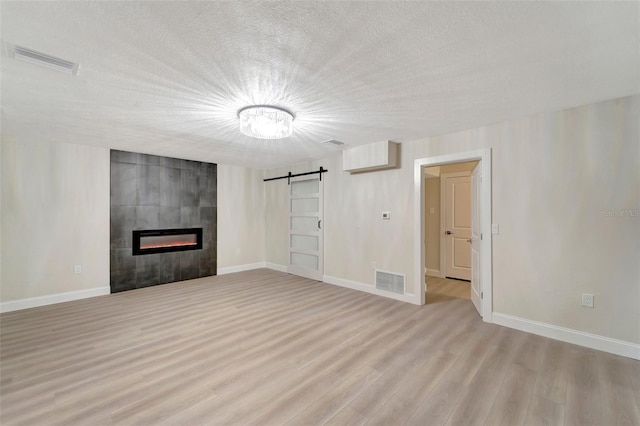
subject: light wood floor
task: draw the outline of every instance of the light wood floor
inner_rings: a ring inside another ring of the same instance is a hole
[[[446,302],[456,298],[470,300],[471,298],[470,282],[459,280],[450,279],[431,276],[426,276],[427,292],[426,303],[428,304]]]
[[[255,425],[306,424],[531,425],[554,424],[640,425],[640,362],[481,322],[469,300],[455,298],[421,307],[263,269],[154,287],[0,315],[1,425],[144,425],[251,424]]]

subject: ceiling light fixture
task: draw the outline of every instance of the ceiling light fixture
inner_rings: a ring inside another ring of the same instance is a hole
[[[282,108],[266,105],[257,105],[253,106],[248,106],[239,110],[238,115],[240,119],[240,131],[245,135],[256,138],[263,139],[278,139],[285,138],[291,135],[293,131],[293,123],[294,117],[292,113]]]

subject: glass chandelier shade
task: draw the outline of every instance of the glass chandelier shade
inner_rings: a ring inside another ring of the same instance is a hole
[[[240,130],[243,134],[254,138],[265,139],[278,139],[285,138],[291,135],[293,131],[293,114],[286,110],[278,107],[265,105],[247,106],[237,112],[240,120]]]

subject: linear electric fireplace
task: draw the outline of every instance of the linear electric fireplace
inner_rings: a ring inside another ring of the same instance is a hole
[[[181,251],[194,250],[198,250],[203,248],[203,232],[202,228],[184,228],[180,229],[139,230],[133,230],[132,253],[135,256],[140,255]]]

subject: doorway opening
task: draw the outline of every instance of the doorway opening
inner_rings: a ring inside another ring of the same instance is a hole
[[[471,237],[471,195],[471,175],[479,161],[472,161],[436,166],[425,167],[424,172],[425,180],[424,184],[425,198],[424,212],[425,216],[425,276],[427,292],[426,303],[439,303],[456,299],[471,300],[471,260],[472,256]]]
[[[471,161],[438,166],[431,166],[424,169],[425,180],[424,184],[425,198],[425,248],[426,252],[425,261],[427,275],[443,278],[471,281],[471,195],[471,174],[479,162]]]
[[[443,297],[464,297],[467,293],[484,321],[491,322],[492,302],[491,199],[491,149],[480,150],[414,160],[415,188],[415,243],[416,287],[420,304]],[[456,199],[468,201],[469,205],[457,212],[452,204]],[[446,277],[469,280],[470,284],[463,281],[455,281]]]

